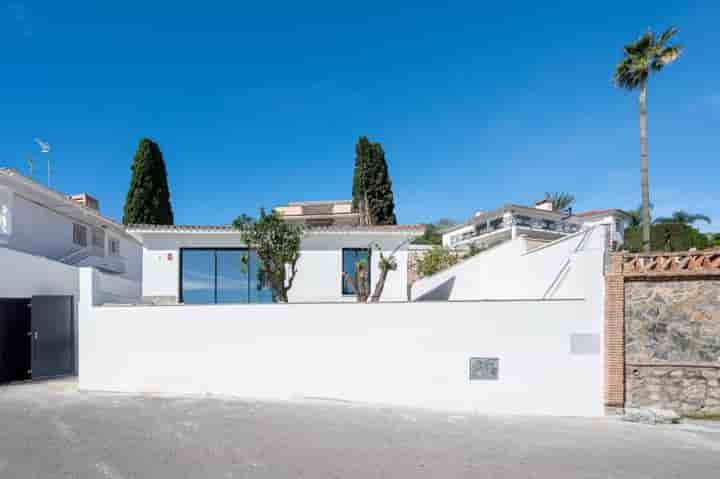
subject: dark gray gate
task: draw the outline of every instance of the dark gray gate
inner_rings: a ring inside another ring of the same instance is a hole
[[[0,383],[30,379],[31,357],[30,335],[31,323],[30,299],[0,298]]]
[[[48,378],[65,375],[70,375],[74,373],[75,338],[73,320],[73,296],[33,296],[31,301],[32,349],[32,379]]]

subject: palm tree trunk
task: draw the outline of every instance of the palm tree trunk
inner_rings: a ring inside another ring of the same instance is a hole
[[[647,115],[646,104],[647,80],[642,80],[640,87],[639,108],[640,106],[640,138],[641,160],[641,179],[642,201],[642,248],[644,252],[650,252],[650,215],[649,206],[650,202],[649,197],[648,150]]]

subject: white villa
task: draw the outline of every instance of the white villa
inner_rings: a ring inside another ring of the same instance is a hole
[[[619,247],[623,242],[623,233],[629,222],[629,215],[621,210],[615,209],[594,210],[576,214],[554,211],[550,201],[541,200],[533,207],[508,204],[489,212],[478,212],[469,220],[461,224],[452,226],[441,231],[443,246],[453,249],[466,249],[472,244],[483,249],[489,248],[503,242],[524,236],[531,246],[542,244],[576,233],[584,228],[599,224],[606,224],[610,226],[611,239],[615,248]]]
[[[243,244],[240,232],[229,226],[169,226],[131,225],[127,231],[143,244],[143,273],[142,294],[145,301],[160,304],[184,303],[189,304],[265,303],[273,301],[269,290],[257,287],[258,257]],[[297,275],[289,292],[290,302],[332,302],[355,301],[353,291],[342,275],[343,271],[354,277],[356,261],[370,257],[370,280],[372,288],[379,272],[377,245],[385,256],[394,253],[399,268],[388,275],[381,301],[408,301],[407,254],[409,240],[422,234],[424,228],[420,225],[368,226],[341,224],[324,226],[307,226],[303,237]]]

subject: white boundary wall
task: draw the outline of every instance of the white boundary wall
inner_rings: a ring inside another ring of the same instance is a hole
[[[80,322],[80,388],[88,390],[164,393],[211,393],[251,398],[282,399],[318,397],[448,410],[492,413],[603,416],[603,390],[602,311],[591,301],[573,299],[546,301],[482,301],[362,304],[284,304],[256,305],[99,307],[83,303]],[[499,381],[469,381],[469,359],[473,357],[499,357]],[[590,334],[597,345],[580,354],[571,352],[571,335]],[[82,298],[93,283],[91,274],[81,274]]]

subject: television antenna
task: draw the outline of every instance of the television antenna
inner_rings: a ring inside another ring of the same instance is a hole
[[[40,148],[41,153],[45,153],[48,154],[48,166],[47,170],[48,180],[47,179],[48,188],[51,184],[51,148],[49,144],[39,138],[35,138],[34,141]]]

